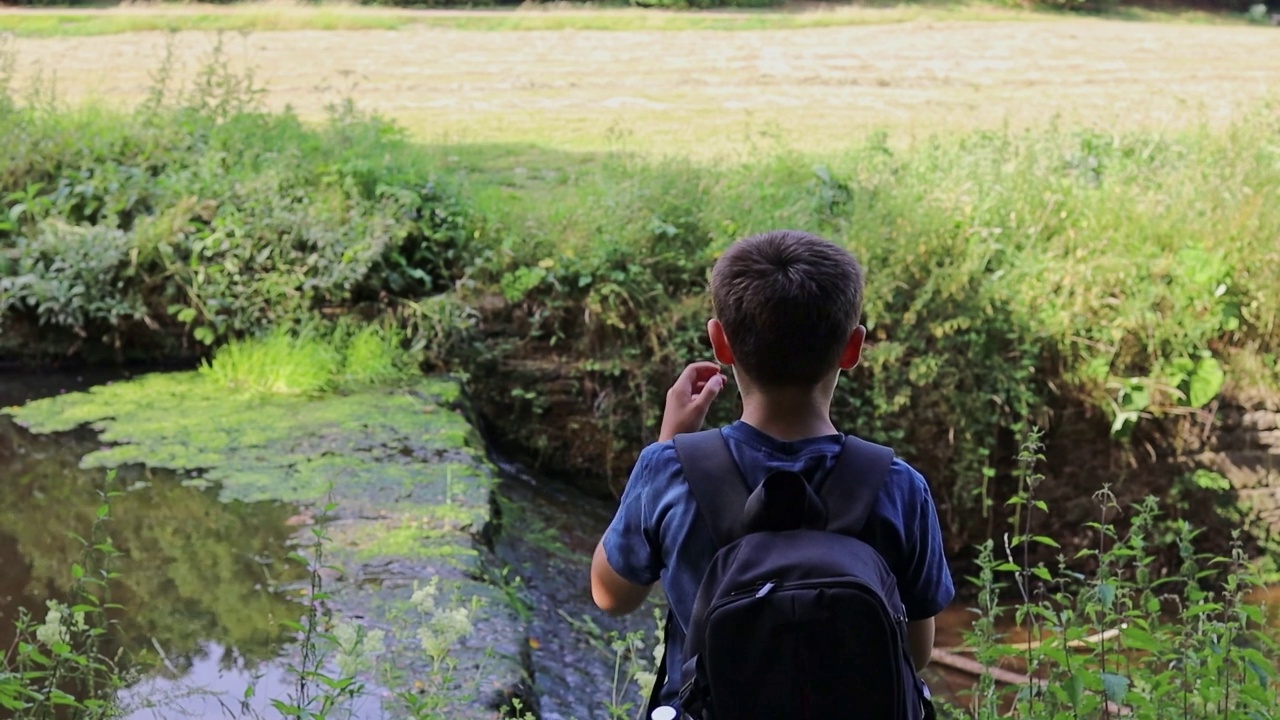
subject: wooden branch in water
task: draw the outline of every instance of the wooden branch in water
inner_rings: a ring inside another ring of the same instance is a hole
[[[1042,688],[1047,685],[1047,681],[996,667],[987,667],[976,661],[953,653],[943,649],[934,647],[931,653],[931,661],[941,665],[977,676],[988,675],[998,682],[1010,685],[1034,685]],[[1126,716],[1130,714],[1129,709],[1107,700],[1106,706],[1110,714],[1116,716]]]
[[[976,661],[953,653],[947,650],[934,647],[931,653],[931,661],[964,672],[977,676],[989,675],[998,682],[1013,685],[1028,685],[1034,682],[1038,685],[1044,686],[1044,681],[1036,680],[1024,674],[1011,671],[996,667],[987,667]]]
[[[1122,630],[1127,627],[1127,623],[1114,628],[1079,639],[1068,641],[1066,647],[1072,649],[1078,649],[1092,646],[1105,641],[1111,640],[1119,636]],[[1053,642],[1057,638],[1051,638],[1047,640],[1033,641],[1029,640],[1021,643],[1012,643],[1008,646],[1018,650],[1032,650]],[[945,649],[951,653],[974,653],[974,648],[967,646],[959,646]]]

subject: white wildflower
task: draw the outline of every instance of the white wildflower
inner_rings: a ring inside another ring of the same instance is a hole
[[[335,661],[341,678],[352,678],[373,671],[378,657],[385,651],[385,632],[381,630],[364,631],[361,627],[353,623],[344,622],[337,625],[333,631],[334,644],[336,644]]]
[[[439,588],[439,576],[433,576],[427,583],[425,587],[419,588],[416,581],[414,585],[415,591],[411,598],[410,603],[422,613],[429,616],[434,614],[436,607],[436,598]]]
[[[56,600],[47,600],[46,604],[48,609],[43,624],[37,627],[35,632],[37,640],[49,647],[60,643],[64,644],[69,643],[69,627],[82,631],[86,629],[83,611],[74,613],[70,621],[65,620],[69,608]]]
[[[447,655],[457,642],[471,633],[473,626],[469,609],[464,607],[460,607],[438,612],[429,619],[427,623],[418,629],[418,637],[425,654],[438,661]]]

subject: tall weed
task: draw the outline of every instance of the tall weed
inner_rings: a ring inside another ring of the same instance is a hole
[[[1036,435],[1025,438],[1021,457],[1023,488],[1009,502],[1022,520],[1018,533],[1006,537],[1002,552],[989,540],[980,553],[978,621],[966,639],[981,665],[1014,667],[1026,674],[1022,686],[998,687],[990,676],[982,677],[969,708],[977,718],[1018,717],[1040,720],[1116,717],[1164,719],[1273,717],[1280,708],[1280,692],[1276,684],[1277,632],[1268,626],[1263,608],[1250,597],[1261,579],[1236,542],[1228,556],[1199,555],[1194,548],[1196,530],[1185,522],[1163,523],[1154,497],[1125,510],[1105,487],[1095,495],[1100,520],[1088,524],[1097,545],[1070,558],[1059,556],[1049,562],[1035,558],[1059,546],[1053,539],[1034,534],[1035,517],[1043,518],[1049,508],[1034,496],[1040,447]],[[1001,608],[990,600],[1000,586],[999,577],[1012,577],[1019,601],[1011,608]],[[1153,563],[1163,544],[1175,549],[1181,561],[1176,573],[1161,573]],[[1011,643],[995,630],[1002,615],[1010,614],[1024,639]],[[1120,532],[1113,521],[1120,511],[1133,514],[1128,531]]]

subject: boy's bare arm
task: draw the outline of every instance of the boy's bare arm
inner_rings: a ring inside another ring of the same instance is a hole
[[[917,672],[923,669],[930,661],[934,643],[935,627],[934,617],[923,620],[908,622],[908,635],[911,655]]]
[[[652,586],[637,585],[620,576],[609,563],[602,544],[597,544],[591,566],[591,587],[593,599],[598,607],[611,615],[625,615],[639,608],[647,597]]]

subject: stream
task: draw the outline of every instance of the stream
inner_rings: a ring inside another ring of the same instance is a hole
[[[265,698],[287,694],[287,674],[273,663],[292,634],[278,620],[299,618],[303,608],[288,598],[285,591],[306,579],[305,570],[286,559],[296,529],[288,524],[296,509],[281,503],[223,503],[214,489],[194,485],[174,472],[133,466],[120,470],[114,487],[124,493],[111,500],[110,518],[103,526],[122,555],[111,567],[122,576],[112,583],[110,601],[124,608],[111,614],[117,631],[106,635],[104,655],[122,657],[121,671],[140,679],[120,697],[130,720],[174,716],[175,704],[189,717],[214,718],[270,710]],[[101,445],[93,431],[85,430],[44,436],[31,434],[0,414],[0,649],[12,647],[16,622],[24,612],[41,622],[51,601],[70,604],[71,566],[82,560],[82,547],[73,534],[89,537],[99,506],[104,472],[79,468],[80,458]],[[121,372],[93,372],[78,374],[5,374],[0,377],[0,408],[34,399],[128,378]],[[243,709],[238,702],[252,685],[261,699]]]
[[[119,650],[137,681],[121,695],[130,720],[174,716],[174,704],[196,718],[275,717],[267,698],[287,696],[292,685],[282,663],[293,635],[279,621],[300,618],[304,608],[292,599],[307,579],[306,571],[286,557],[295,547],[297,508],[277,502],[220,502],[217,491],[178,473],[132,466],[120,470],[107,529],[123,555],[114,567],[122,576],[113,586],[111,601],[122,605],[107,655]],[[652,669],[655,639],[664,607],[660,590],[638,613],[613,619],[594,608],[587,577],[592,550],[613,514],[614,503],[589,497],[556,480],[532,476],[520,466],[493,455],[502,477],[496,502],[501,529],[494,544],[500,577],[494,578],[519,608],[526,624],[536,710],[542,720],[610,720],[637,717],[642,700],[632,669]],[[40,621],[49,601],[70,602],[70,567],[81,560],[81,545],[71,534],[89,535],[99,506],[103,471],[80,469],[79,459],[102,444],[91,430],[34,436],[0,414],[0,649],[12,646],[15,620],[26,613]],[[6,374],[0,377],[0,407],[128,378],[118,371],[78,374]],[[925,673],[936,697],[954,701],[973,685],[973,676],[933,664]],[[937,646],[959,646],[972,614],[959,602],[938,616]],[[1268,598],[1280,602],[1280,590],[1271,589]],[[255,696],[240,705],[251,687]],[[375,709],[360,717],[381,716]]]

